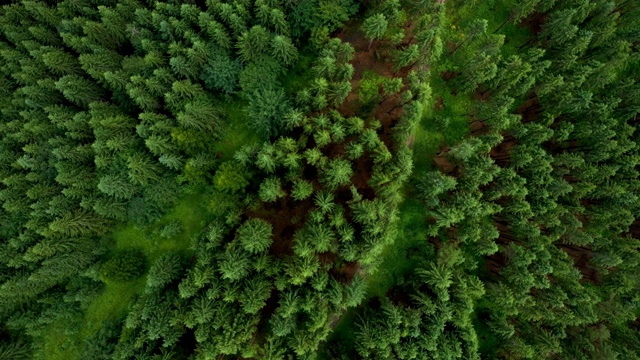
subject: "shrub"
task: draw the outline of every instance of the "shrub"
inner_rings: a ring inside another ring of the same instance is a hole
[[[145,272],[146,264],[146,256],[139,250],[127,250],[125,251],[121,251],[115,254],[106,262],[102,265],[100,274],[103,281],[124,282],[140,277]]]

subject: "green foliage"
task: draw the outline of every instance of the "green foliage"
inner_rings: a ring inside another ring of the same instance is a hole
[[[365,19],[363,23],[362,28],[366,38],[370,40],[369,49],[373,40],[382,38],[385,33],[387,32],[388,22],[384,14],[379,13],[370,16]]]
[[[381,98],[379,91],[379,86],[384,83],[384,78],[374,72],[366,71],[363,75],[360,85],[358,89],[358,95],[361,102],[364,106],[371,106],[374,104],[379,102]]]
[[[260,219],[250,219],[238,228],[236,234],[241,244],[246,251],[250,253],[259,253],[267,251],[272,242],[272,225],[265,221]]]
[[[298,56],[298,52],[296,48],[288,37],[280,35],[273,36],[271,43],[271,53],[274,58],[287,67],[291,65],[297,60]]]
[[[321,179],[327,187],[332,188],[336,188],[343,185],[348,185],[353,174],[353,170],[349,161],[342,159],[337,158],[329,161],[326,168],[323,172],[323,175]]]
[[[238,85],[239,77],[242,70],[241,64],[224,53],[215,53],[203,68],[200,78],[204,83],[207,89],[218,90],[227,93],[232,93]]]
[[[183,228],[181,223],[180,222],[176,220],[171,222],[160,229],[159,235],[164,238],[172,238],[176,236],[177,236],[183,232]]]
[[[269,177],[262,182],[258,193],[261,200],[265,202],[274,202],[279,198],[285,196],[286,194],[282,188],[281,183],[279,178],[273,177]]]
[[[180,258],[176,254],[167,253],[158,258],[151,266],[147,275],[146,290],[148,292],[160,291],[164,287],[176,279],[180,276],[181,264]]]
[[[285,92],[281,89],[262,89],[251,93],[248,97],[249,105],[246,110],[250,126],[265,139],[272,138],[278,135],[281,131],[280,124],[280,120],[290,109]]]
[[[243,190],[248,184],[243,168],[234,162],[224,162],[217,170],[213,179],[213,182],[217,190],[227,192],[235,193]]]
[[[93,3],[70,1],[12,1],[0,13],[0,320],[4,325],[0,357],[69,359],[228,358],[315,358],[318,347],[325,347],[329,358],[364,359],[466,358],[637,358],[638,272],[638,138],[635,130],[640,97],[637,37],[640,15],[634,1],[403,1],[357,2],[352,0],[149,2],[124,0]],[[14,339],[16,333],[33,339],[29,347]],[[390,79],[390,69],[406,77]]]
[[[294,200],[299,201],[303,200],[309,197],[313,192],[313,186],[309,181],[297,179],[293,185],[292,194],[291,194]]]
[[[141,276],[146,270],[146,257],[140,250],[129,250],[127,251],[119,251],[112,255],[111,258],[102,265],[100,271],[100,275],[102,279],[107,282],[111,281],[116,282],[124,282],[129,281]]]
[[[24,360],[29,359],[31,355],[31,351],[28,347],[28,343],[18,340],[17,341],[7,342],[3,342],[0,346],[0,358],[10,360]]]
[[[106,360],[112,358],[121,330],[119,321],[110,320],[102,325],[99,331],[85,341],[81,354],[78,356],[81,358],[88,358],[100,360]]]
[[[318,0],[318,6],[314,14],[315,19],[314,20],[316,27],[321,29],[326,26],[328,34],[339,28],[353,15],[358,11],[358,2],[350,0]]]

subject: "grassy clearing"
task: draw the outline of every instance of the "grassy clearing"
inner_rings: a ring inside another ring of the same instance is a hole
[[[142,250],[151,264],[164,253],[171,252],[178,253],[185,257],[191,256],[193,252],[189,249],[190,238],[202,230],[206,225],[209,219],[209,215],[201,195],[207,193],[206,189],[202,188],[182,198],[171,212],[149,227],[141,228],[131,224],[116,230],[112,235],[115,244],[113,250],[137,249]],[[82,333],[83,337],[91,336],[106,320],[116,318],[124,313],[130,301],[145,288],[146,276],[127,283],[107,283],[104,290],[99,297],[94,300],[85,315],[86,320]],[[173,221],[179,221],[183,229],[182,233],[172,238],[164,239],[155,231]]]
[[[112,234],[113,244],[113,251],[129,249],[138,249],[144,252],[150,264],[166,252],[176,252],[185,257],[191,256],[193,252],[189,249],[190,238],[202,230],[206,225],[210,216],[206,209],[206,202],[202,196],[208,192],[206,188],[199,188],[181,198],[173,210],[155,223],[148,227],[142,228],[129,224],[115,230]],[[84,317],[81,330],[74,334],[65,334],[65,322],[54,323],[44,337],[45,358],[52,360],[63,360],[76,359],[80,351],[84,340],[95,334],[107,320],[120,318],[125,316],[129,303],[145,289],[146,275],[138,279],[123,283],[106,283],[104,288],[98,297],[94,299],[86,311]],[[173,221],[179,221],[184,229],[180,235],[167,239],[161,237],[154,231]]]
[[[222,153],[223,159],[228,159],[232,157],[236,150],[246,144],[257,142],[261,139],[254,131],[249,128],[247,116],[244,110],[246,103],[240,100],[236,100],[227,105],[226,109],[228,118],[227,122],[227,126],[221,139],[216,144],[214,147],[215,151]]]
[[[77,359],[78,355],[79,355],[80,345],[79,339],[73,334],[67,334],[66,330],[68,327],[67,321],[56,321],[50,325],[48,330],[43,339],[42,344],[42,354],[35,353],[36,358],[44,358],[50,360],[64,360]]]
[[[383,261],[378,270],[368,278],[368,296],[384,296],[388,290],[396,284],[402,277],[417,266],[417,260],[409,255],[417,248],[423,246],[427,237],[426,231],[424,207],[417,199],[406,199],[400,208],[401,215],[398,224],[398,233],[393,245],[387,246],[382,255]]]
[[[336,345],[336,347],[340,349],[340,353],[347,356],[355,351],[355,340],[356,322],[358,319],[358,311],[351,310],[344,314],[337,325],[335,326],[326,342],[328,344]],[[318,352],[317,357],[320,360],[328,360],[333,359],[322,347]]]
[[[143,251],[150,264],[166,252],[176,252],[185,257],[189,257],[193,254],[189,247],[191,238],[203,229],[211,218],[211,214],[207,209],[210,190],[205,186],[190,189],[184,194],[172,210],[156,222],[146,227],[139,227],[130,223],[115,229],[110,235],[113,246],[112,251],[128,249],[138,249]],[[43,350],[40,357],[49,360],[66,360],[77,359],[85,340],[97,332],[105,321],[120,318],[124,316],[131,301],[143,291],[146,281],[146,275],[138,279],[124,283],[107,283],[98,297],[94,299],[86,311],[79,331],[67,334],[68,324],[64,321],[54,322],[42,338]],[[258,136],[247,127],[247,121],[240,100],[228,105],[229,124],[222,138],[215,146],[216,151],[221,152],[224,158],[230,158],[236,150],[245,144],[258,141]],[[183,231],[177,236],[170,238],[163,238],[157,233],[163,226],[176,221],[181,224]]]

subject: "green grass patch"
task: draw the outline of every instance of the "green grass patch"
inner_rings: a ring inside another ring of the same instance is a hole
[[[163,254],[167,252],[176,252],[185,257],[190,257],[193,253],[189,248],[191,237],[200,232],[212,218],[210,214],[206,209],[209,189],[202,187],[196,189],[182,197],[172,211],[153,224],[147,227],[139,227],[129,224],[116,229],[111,235],[113,243],[113,251],[132,249],[140,250],[146,255],[149,265]],[[95,334],[107,320],[124,317],[131,301],[144,290],[146,282],[146,274],[141,277],[127,282],[107,282],[102,292],[91,303],[85,313],[82,328],[78,333],[66,335],[64,323],[53,323],[43,338],[45,350],[44,355],[47,360],[65,360],[76,359],[82,347],[84,340]],[[178,220],[182,226],[182,232],[174,237],[168,238],[162,238],[157,230],[170,223]]]
[[[248,120],[246,112],[244,110],[246,103],[240,100],[235,101],[226,106],[227,118],[227,124],[223,132],[221,137],[214,147],[215,151],[222,153],[223,157],[227,159],[232,157],[235,152],[244,145],[259,141],[260,137],[248,126]]]
[[[82,344],[75,334],[67,334],[68,320],[58,320],[50,325],[49,328],[42,340],[42,349],[33,354],[35,359],[60,360],[72,360],[77,359]]]
[[[84,326],[81,333],[81,338],[85,339],[96,333],[102,326],[105,321],[121,317],[126,313],[129,304],[134,297],[144,289],[146,277],[142,277],[125,283],[108,283],[101,294],[93,301],[87,310],[85,316]]]
[[[361,305],[360,307],[347,311],[341,318],[332,331],[327,340],[320,348],[317,355],[319,360],[328,360],[336,358],[329,355],[327,347],[325,347],[327,344],[331,344],[333,348],[339,350],[341,354],[347,357],[355,352],[355,339],[356,323],[358,319],[358,315],[362,307]]]
[[[120,250],[135,249],[140,250],[146,255],[149,265],[163,254],[167,252],[179,253],[184,257],[192,256],[192,252],[189,248],[190,238],[198,233],[206,226],[209,216],[202,195],[209,193],[204,188],[185,196],[180,200],[173,210],[151,226],[143,228],[130,224],[114,231],[113,235],[114,245],[114,250]],[[137,279],[122,283],[107,282],[104,290],[91,304],[85,315],[86,322],[81,335],[85,338],[95,333],[106,320],[119,317],[126,311],[128,305],[133,298],[144,290],[146,280],[146,276]],[[158,230],[171,222],[178,220],[182,225],[183,233],[171,238],[164,238],[159,235]]]
[[[481,299],[477,305],[474,313],[472,316],[473,327],[476,332],[479,342],[479,347],[478,351],[482,358],[491,359],[497,358],[497,351],[501,346],[503,342],[491,330],[487,324],[488,313],[487,312],[490,307],[490,304],[486,304],[486,300]]]

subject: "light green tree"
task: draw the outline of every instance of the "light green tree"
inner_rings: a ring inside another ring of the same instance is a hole
[[[259,196],[262,201],[267,202],[274,202],[279,198],[285,196],[286,194],[282,188],[281,183],[279,178],[275,177],[270,177],[265,179],[260,186],[259,192]]]
[[[300,179],[296,179],[293,184],[292,195],[295,201],[300,201],[305,199],[309,197],[313,192],[313,187],[312,183],[306,180]]]
[[[388,26],[388,22],[384,14],[379,13],[368,17],[363,23],[362,28],[365,34],[365,37],[370,40],[367,51],[369,51],[374,40],[382,38],[386,32]]]
[[[337,158],[329,161],[326,168],[322,173],[322,180],[327,187],[334,189],[343,185],[347,185],[350,183],[350,179],[353,174],[353,170],[349,161],[344,159]]]
[[[266,251],[272,243],[272,225],[264,220],[255,218],[248,220],[240,226],[236,232],[237,237],[245,250],[254,254]]]

